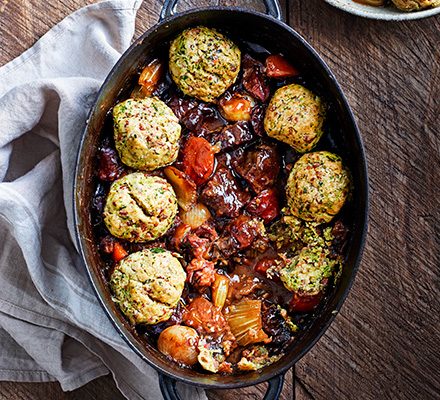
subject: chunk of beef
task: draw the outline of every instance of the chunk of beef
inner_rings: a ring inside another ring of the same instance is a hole
[[[262,191],[247,204],[246,209],[249,214],[262,218],[267,225],[269,223],[279,215],[281,211],[277,193],[274,188],[270,188]]]
[[[215,337],[220,336],[227,327],[227,323],[222,313],[208,300],[202,297],[196,297],[189,305],[183,315],[182,321],[186,325],[192,327],[200,334],[204,336],[211,335],[209,336]]]
[[[284,351],[289,345],[293,340],[292,332],[282,315],[280,309],[276,305],[263,302],[261,310],[263,329],[272,339],[272,341],[270,345],[273,349],[275,353],[280,353]]]
[[[175,230],[170,242],[174,249],[180,252],[184,252],[188,254],[193,258],[201,258],[210,259],[210,251],[213,243],[218,237],[216,230],[208,223],[206,223],[193,230],[189,225],[181,223]]]
[[[254,97],[258,99],[263,102],[267,101],[270,93],[270,89],[265,73],[264,74],[265,69],[264,65],[247,54],[245,54],[242,59],[243,77],[243,85],[248,92]]]
[[[210,301],[202,297],[198,297],[192,301],[184,312],[182,320],[185,325],[192,327],[202,336],[209,339],[216,340],[220,342],[226,356],[230,354],[231,350],[237,346],[235,338],[231,331],[227,322],[221,311],[214,306]]]
[[[275,184],[277,178],[280,170],[280,164],[278,152],[275,147],[267,144],[261,144],[251,150],[246,152],[238,159],[234,162],[234,166],[237,173],[242,176],[256,193],[259,193]]]
[[[105,235],[101,240],[99,244],[99,248],[102,253],[109,255],[113,253],[114,245],[116,241],[116,240],[113,236],[109,235]]]
[[[101,146],[98,151],[98,169],[97,174],[99,179],[103,181],[111,182],[115,180],[120,177],[124,170],[124,168],[121,163],[118,156],[116,150],[106,146]]]
[[[200,237],[194,233],[189,233],[185,238],[183,243],[185,249],[189,252],[192,257],[199,258],[210,258],[209,252],[213,242],[208,239]]]
[[[216,108],[212,105],[201,103],[196,106],[192,108],[182,117],[181,121],[189,131],[196,133],[197,135],[204,136],[212,132],[220,130],[225,124],[225,122]]]
[[[249,248],[251,245],[256,246],[258,240],[266,240],[264,226],[259,218],[253,218],[245,215],[241,215],[226,226],[221,236],[214,244],[214,249],[213,251],[217,257],[222,256],[228,258],[242,250]]]
[[[208,239],[212,242],[216,240],[218,238],[218,234],[214,227],[208,223],[204,223],[204,224],[200,226],[196,229],[194,233],[199,236],[199,237]]]
[[[230,150],[235,148],[241,145],[251,142],[254,138],[251,128],[249,123],[245,121],[239,121],[232,125],[229,125],[223,128],[222,131],[212,136],[211,142],[212,144],[219,143],[221,151]]]
[[[104,208],[107,195],[107,190],[103,184],[98,182],[91,202],[90,206],[92,213],[92,222],[94,227],[98,228],[98,231],[101,231],[103,236],[109,233],[108,232],[103,221],[103,215],[102,215]]]
[[[179,120],[181,123],[186,116],[186,115],[198,105],[197,101],[193,99],[189,99],[180,97],[174,94],[167,102],[167,105],[171,108],[173,112]]]
[[[338,220],[339,221],[336,221],[332,229],[332,233],[334,237],[334,239],[332,245],[332,249],[337,255],[341,255],[344,251],[345,246],[346,246],[348,234],[348,229],[344,224],[342,221]]]
[[[240,211],[250,199],[250,194],[241,188],[240,189],[239,183],[225,166],[220,166],[209,182],[206,185],[201,194],[200,198],[202,202],[212,208],[218,217],[235,217],[239,215]]]
[[[265,277],[268,277],[272,279],[281,283],[278,274],[279,270],[285,267],[285,260],[281,257],[275,252],[272,254],[268,254],[264,256],[257,261],[254,266],[254,270],[258,273]],[[268,270],[270,270],[270,274],[268,275]]]
[[[101,215],[104,209],[105,204],[106,196],[105,194],[95,194],[91,202],[91,206],[92,210],[96,213],[96,218],[94,218],[98,221],[95,223],[100,223],[102,220],[102,215]]]
[[[166,79],[162,80],[154,89],[152,93],[152,95],[160,98],[161,100],[165,100],[165,99],[170,97],[170,93],[173,89],[171,87],[173,83],[171,79],[172,78],[166,77]]]
[[[255,298],[255,292],[265,288],[263,282],[257,278],[249,275],[240,275],[230,283],[230,287],[228,292],[228,296],[227,300],[229,304],[239,301],[245,297],[250,298]]]
[[[215,274],[214,263],[203,258],[199,257],[200,258],[194,258],[186,267],[187,277],[187,281],[191,283],[196,289],[201,289],[205,287],[210,287],[215,279]]]
[[[252,127],[255,134],[261,137],[263,136],[265,132],[264,127],[264,107],[261,105],[257,105],[252,109],[250,122]]]

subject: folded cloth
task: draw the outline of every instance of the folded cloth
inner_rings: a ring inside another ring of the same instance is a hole
[[[161,399],[157,373],[130,349],[116,331],[97,301],[75,246],[72,209],[72,187],[76,154],[88,112],[103,80],[122,53],[129,45],[134,32],[134,22],[141,0],[113,0],[88,6],[70,15],[46,34],[30,49],[13,61],[0,68],[0,328],[0,379],[15,381],[59,381],[64,390],[73,390],[95,378],[111,372],[121,392],[129,399]],[[185,399],[207,399],[202,389],[181,385],[179,389]]]

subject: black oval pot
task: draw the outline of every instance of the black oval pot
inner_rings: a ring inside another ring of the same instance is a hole
[[[176,380],[206,388],[226,389],[244,387],[268,381],[269,387],[265,399],[277,399],[281,391],[284,375],[316,342],[326,330],[344,301],[353,282],[361,257],[366,235],[368,207],[368,188],[367,167],[362,141],[351,110],[343,93],[330,69],[308,43],[296,32],[280,20],[280,9],[276,0],[265,1],[269,15],[237,8],[218,7],[198,9],[172,16],[177,0],[165,1],[161,16],[165,18],[141,36],[123,55],[107,77],[98,94],[96,102],[92,108],[79,150],[74,191],[74,203],[78,244],[93,287],[102,306],[117,329],[128,344],[139,356],[159,372],[161,388],[165,399],[179,399],[175,386]],[[94,238],[90,215],[90,206],[93,193],[93,181],[97,146],[107,113],[115,103],[122,90],[132,85],[137,72],[158,49],[187,27],[205,25],[222,29],[233,36],[249,42],[259,44],[273,53],[282,53],[289,59],[295,60],[297,66],[314,79],[316,89],[331,105],[331,117],[337,129],[333,129],[330,145],[334,151],[341,155],[352,172],[354,189],[349,217],[351,236],[348,246],[345,266],[340,280],[325,302],[316,313],[312,323],[296,340],[291,350],[277,362],[259,371],[240,375],[224,376],[217,374],[205,374],[182,368],[167,359],[153,347],[140,342],[114,304],[101,272],[103,267]]]

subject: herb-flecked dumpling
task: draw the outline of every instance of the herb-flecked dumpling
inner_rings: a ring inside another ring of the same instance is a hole
[[[141,172],[135,172],[127,175],[113,182],[107,197],[103,215],[105,224],[112,235],[118,238],[133,242],[144,242],[156,239],[166,233],[173,223],[178,209],[176,196],[172,187],[165,179],[155,176],[148,176]]]
[[[350,191],[350,176],[348,171],[344,166],[341,159],[338,155],[325,151],[304,154],[295,164],[289,175],[287,183],[286,191],[288,206],[291,214],[303,220],[324,223],[330,222],[336,214],[340,211],[346,200]]]
[[[214,29],[200,26],[185,30],[174,39],[169,50],[169,68],[173,80],[183,93],[207,102],[212,102],[226,91],[236,80],[240,69],[241,53],[238,47],[229,39]]]

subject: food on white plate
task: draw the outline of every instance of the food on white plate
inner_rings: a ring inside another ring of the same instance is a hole
[[[132,253],[118,263],[110,277],[110,285],[115,301],[122,312],[132,324],[155,324],[168,320],[171,316],[181,297],[186,277],[185,271],[177,258],[169,251],[159,248],[154,248],[138,252]]]
[[[185,30],[171,43],[169,54],[169,68],[172,78],[181,91],[185,94],[207,102],[212,102],[221,95],[236,81],[240,68],[241,53],[238,47],[228,38],[214,29],[201,26]]]
[[[123,163],[132,168],[142,170],[151,171],[167,165],[175,161],[178,156],[181,127],[177,118],[169,107],[162,101],[155,97],[140,99],[128,99],[116,105],[113,110],[114,130],[114,137],[116,148]]]
[[[117,104],[114,112],[118,132],[127,132],[126,125],[140,130],[144,139],[153,137],[155,146],[132,146],[122,140],[113,142],[105,130],[97,152],[96,184],[91,213],[98,248],[104,264],[103,272],[115,302],[136,334],[178,365],[202,373],[235,374],[258,370],[280,359],[291,347],[335,285],[344,265],[345,247],[350,231],[345,222],[343,205],[349,201],[350,175],[340,157],[328,151],[310,152],[324,134],[324,124],[329,124],[328,133],[333,128],[325,117],[325,94],[311,92],[307,87],[311,78],[295,67],[301,62],[289,60],[281,54],[257,53],[241,42],[241,50],[222,34],[204,26],[183,31],[170,45],[169,71],[165,71],[166,57],[154,54],[139,71],[139,88],[133,89],[142,100],[129,99]],[[142,109],[156,106],[158,111],[168,107],[168,117],[158,120],[146,127]],[[324,137],[319,147],[330,151],[331,141]],[[173,142],[173,154],[163,151]],[[168,135],[182,127],[172,141]]]
[[[306,221],[313,221],[321,223],[330,222],[339,212],[347,199],[350,192],[350,176],[341,159],[338,155],[325,151],[304,154],[295,164],[289,175],[287,183],[286,192],[289,210],[291,214]]]
[[[440,0],[354,0],[357,2],[365,5],[378,7],[390,5],[394,5],[398,9],[402,11],[409,12],[413,12],[436,7],[440,6]]]
[[[133,242],[142,242],[154,240],[163,235],[173,223],[177,213],[177,200],[173,188],[165,179],[155,176],[148,176],[141,172],[136,172],[124,176],[112,183],[106,201],[103,213],[104,221],[107,228],[112,235],[118,238]]]
[[[392,0],[392,3],[399,9],[403,11],[416,11],[428,8],[440,6],[440,1],[438,0]]]
[[[325,107],[321,98],[303,86],[298,84],[290,84],[282,87],[276,91],[269,104],[264,120],[264,127],[267,134],[273,138],[288,144],[300,153],[304,153],[313,149],[323,134],[323,127],[325,116]]]
[[[356,0],[358,3],[377,7],[382,6],[386,4],[386,0]]]

